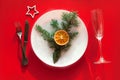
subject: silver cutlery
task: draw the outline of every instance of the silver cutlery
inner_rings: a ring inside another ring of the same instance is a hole
[[[28,64],[28,60],[26,56],[25,50],[22,44],[22,31],[20,23],[17,23],[15,24],[16,28],[16,33],[19,39],[22,52],[22,65],[25,66]]]

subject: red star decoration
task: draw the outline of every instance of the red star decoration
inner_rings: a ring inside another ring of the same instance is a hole
[[[32,17],[32,18],[36,17],[34,16],[40,12],[36,10],[36,5],[35,5],[31,7],[29,6],[27,6],[28,12],[27,10],[26,15],[28,15]],[[29,12],[32,10],[34,10],[34,13]]]

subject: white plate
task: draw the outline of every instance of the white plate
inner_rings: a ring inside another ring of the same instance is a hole
[[[41,27],[49,31],[52,31],[52,26],[51,28],[50,23],[51,19],[56,19],[60,21],[61,20],[61,16],[63,12],[68,12],[70,11],[62,10],[52,10],[54,11],[50,11],[44,14],[39,18],[38,19],[35,23],[32,29],[31,36],[31,44],[34,52],[39,59],[45,63],[51,66],[58,67],[64,67],[72,64],[79,60],[81,58],[85,51],[88,43],[88,35],[86,27],[82,20],[78,17],[79,25],[76,29],[79,33],[74,39],[74,41],[73,39],[71,44],[73,45],[65,52],[62,52],[61,56],[58,61],[54,64],[53,61],[53,57],[52,59],[53,53],[54,50],[50,48],[49,47],[47,41],[46,42],[38,31],[36,31],[35,26],[37,25],[41,25]]]

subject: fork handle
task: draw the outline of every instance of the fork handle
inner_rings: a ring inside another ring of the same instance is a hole
[[[25,66],[28,64],[28,60],[26,56],[25,49],[22,45],[22,42],[20,38],[20,43],[22,51],[22,65]]]

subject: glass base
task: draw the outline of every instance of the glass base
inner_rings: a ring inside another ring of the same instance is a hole
[[[103,57],[100,57],[98,61],[94,62],[94,64],[99,64],[110,63],[110,61],[106,61]]]

